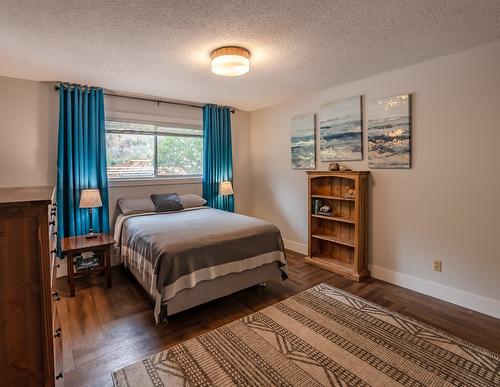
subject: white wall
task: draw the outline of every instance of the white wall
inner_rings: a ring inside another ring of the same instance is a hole
[[[251,113],[251,159],[252,215],[269,220],[279,226],[289,247],[303,251],[307,242],[307,199],[306,172],[290,169],[290,120],[293,116],[317,111],[321,104],[356,95],[363,95],[366,100],[409,92],[413,94],[413,168],[409,170],[372,170],[370,225],[370,265],[374,276],[500,317],[500,174],[498,170],[500,142],[500,42],[488,45],[308,95],[300,99]],[[366,154],[366,130],[364,130],[364,161],[346,163],[355,169],[368,169]],[[432,259],[443,259],[443,273],[432,271]],[[326,170],[329,163],[320,163],[318,169]]]
[[[250,215],[251,211],[251,198],[250,149],[250,113],[240,110],[236,110],[232,120],[233,170],[233,187],[235,194],[235,211],[239,213]]]
[[[0,77],[0,187],[25,186],[42,186],[54,184],[56,179],[57,140],[58,102],[54,90],[46,83]]]

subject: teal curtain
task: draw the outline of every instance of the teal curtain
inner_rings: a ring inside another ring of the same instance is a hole
[[[219,183],[223,181],[233,181],[232,158],[231,125],[230,109],[227,107],[223,107],[207,104],[203,109],[203,196],[210,207],[227,211],[234,212],[234,195],[223,196],[218,194]]]
[[[108,187],[106,163],[104,104],[103,92],[101,88],[85,87],[78,85],[60,84],[59,91],[60,106],[59,115],[57,194],[58,216],[58,238],[86,234],[89,230],[89,220],[88,209],[79,209],[80,193],[82,189],[91,188],[96,188],[100,190],[103,207],[94,209],[93,216],[93,229],[97,232],[109,232],[108,205]]]

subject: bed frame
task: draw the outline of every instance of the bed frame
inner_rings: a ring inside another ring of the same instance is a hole
[[[172,299],[162,305],[159,315],[158,321],[162,323],[167,323],[169,316],[216,299],[220,298],[253,286],[263,284],[270,280],[282,278],[282,273],[277,262],[273,262],[254,269],[248,270],[238,273],[232,273],[222,277],[207,281],[202,281],[192,288],[182,290]],[[137,270],[132,267],[128,267],[128,269],[154,301],[154,297],[150,292],[149,276],[143,277]]]

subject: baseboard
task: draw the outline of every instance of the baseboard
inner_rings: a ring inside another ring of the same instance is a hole
[[[372,277],[412,290],[467,308],[496,318],[500,318],[500,301],[471,293],[417,277],[410,275],[398,272],[375,265],[371,265],[369,268]],[[284,239],[284,244],[286,248],[305,255],[307,254],[307,245],[290,240]]]
[[[285,239],[283,239],[284,244],[286,249],[288,249],[296,252],[302,254],[306,255],[308,251],[307,245],[293,241]]]
[[[372,277],[412,290],[470,309],[496,318],[500,318],[500,301],[477,295],[455,288],[450,287],[410,275],[394,271],[374,265],[370,265],[369,269]]]

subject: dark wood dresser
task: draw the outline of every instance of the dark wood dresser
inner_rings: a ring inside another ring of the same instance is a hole
[[[30,187],[26,188],[0,188],[0,382],[0,386],[63,386],[62,361],[62,334],[58,316],[59,292],[55,289],[57,268],[56,245],[57,231],[56,206],[53,202],[53,187]]]

